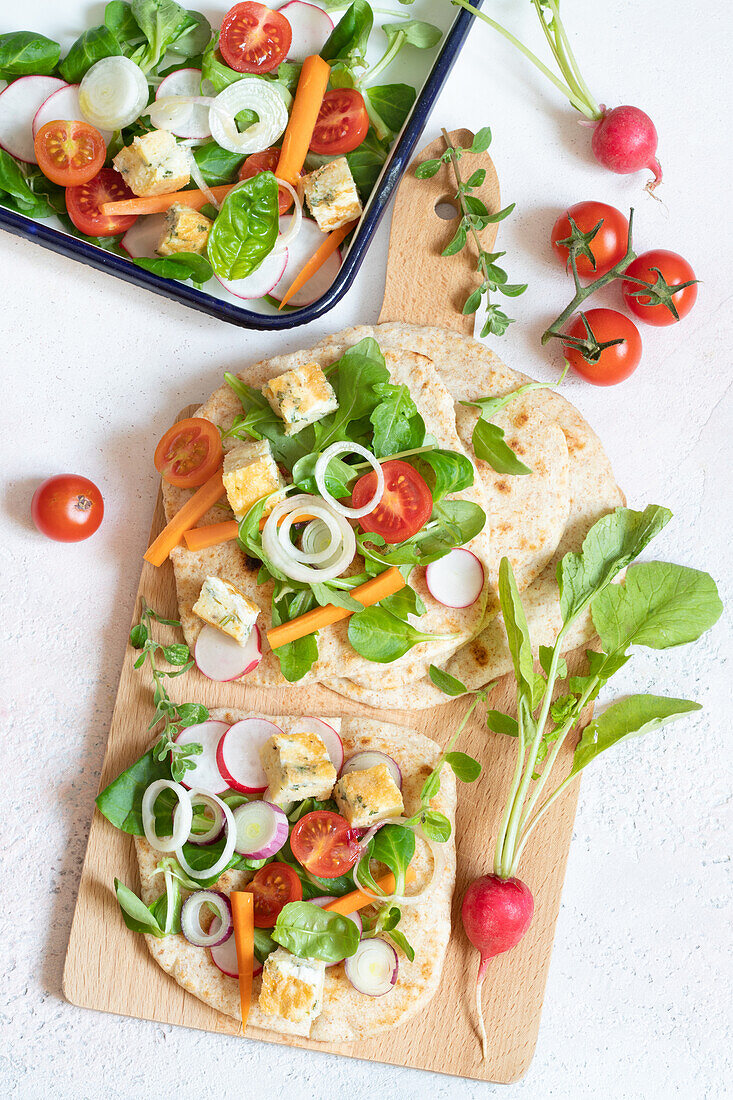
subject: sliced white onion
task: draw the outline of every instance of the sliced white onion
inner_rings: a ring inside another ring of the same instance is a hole
[[[210,187],[206,182],[202,173],[195,159],[193,152],[189,149],[189,169],[191,177],[198,187],[206,197],[208,202],[218,210],[221,208],[221,204],[217,199]]]
[[[403,905],[415,904],[425,899],[432,891],[441,877],[445,864],[445,856],[443,844],[433,841],[427,836],[419,825],[409,826],[428,846],[430,850],[433,864],[430,878],[422,890],[415,895],[399,894],[378,895],[373,893],[355,877],[358,888],[363,894],[372,900],[379,902],[392,902]],[[406,826],[406,819],[394,817],[386,819],[369,829],[359,841],[360,848],[365,851],[369,842],[378,830],[386,825],[391,824]]]
[[[193,813],[189,792],[180,784],[171,780],[161,779],[153,782],[145,790],[142,800],[142,820],[145,837],[148,843],[155,849],[162,852],[171,852],[181,847],[190,835]],[[155,821],[154,806],[159,794],[165,789],[170,789],[175,793],[178,799],[177,811],[174,816],[172,834],[167,837],[158,837],[155,830]]]
[[[373,511],[383,496],[385,484],[384,475],[381,465],[375,457],[369,450],[357,443],[346,441],[340,441],[332,444],[319,456],[315,468],[315,478],[319,491],[323,497],[339,514],[352,518],[359,518]],[[369,502],[360,508],[349,507],[342,504],[332,496],[326,489],[325,478],[328,465],[332,458],[341,453],[357,453],[363,456],[371,465],[377,476],[377,487],[375,493]]]
[[[288,123],[288,110],[282,97],[272,84],[257,77],[244,77],[230,85],[217,95],[210,108],[209,125],[213,139],[222,147],[230,152],[247,155],[267,149],[283,135]],[[249,110],[257,114],[259,121],[240,133],[234,117],[244,110]]]
[[[218,802],[213,796],[206,793],[199,793],[195,800],[196,804],[202,804],[211,810],[213,818],[210,828],[203,833],[194,833],[191,829],[187,841],[199,845],[206,845],[219,838],[224,822],[224,814]]]
[[[154,127],[175,132],[183,121],[190,116],[189,108],[197,106],[210,108],[214,101],[213,97],[197,95],[168,95],[159,97],[151,104],[147,113]]]
[[[279,186],[288,191],[293,199],[294,205],[293,212],[289,219],[289,223],[286,229],[279,235],[272,252],[276,254],[281,252],[288,247],[297,236],[300,231],[302,223],[302,202],[297,192],[289,182],[280,179],[276,177]]]
[[[392,946],[380,938],[371,938],[360,941],[356,953],[345,960],[345,970],[348,980],[358,992],[374,997],[385,995],[393,988],[397,980],[399,962],[396,952]]]
[[[333,558],[342,538],[342,534],[338,519],[335,515],[327,515],[309,522],[308,529],[312,528],[314,524],[319,524],[321,534],[320,543],[327,537],[327,541],[318,549],[311,551],[299,549],[290,541],[290,534],[293,522],[297,522],[297,514],[290,512],[279,526],[278,534],[280,539],[287,551],[296,561],[308,564],[322,564]]]
[[[181,867],[188,876],[194,879],[203,879],[219,876],[230,861],[234,853],[234,847],[236,840],[236,827],[232,811],[229,806],[211,792],[193,788],[189,793],[190,802],[194,802],[197,796],[206,795],[214,801],[223,811],[225,820],[226,842],[219,859],[210,867],[199,869],[193,868],[188,862],[182,849],[182,842],[175,850],[175,855]],[[190,832],[190,823],[189,821],[186,837]]]
[[[223,893],[213,890],[200,890],[190,895],[183,904],[181,911],[181,931],[186,940],[196,946],[205,947],[215,947],[225,942],[232,935],[233,923],[229,899]],[[202,930],[200,916],[204,904],[214,910],[214,920],[207,934]]]
[[[148,103],[149,91],[146,76],[135,62],[124,55],[106,57],[92,65],[83,78],[79,87],[79,105],[84,118],[94,125],[111,130],[118,130],[129,125],[139,118]]]
[[[382,764],[386,765],[391,776],[398,787],[402,789],[402,774],[398,764],[390,755],[377,750],[365,750],[352,755],[344,764],[340,772],[341,777],[355,771],[363,771]]]
[[[266,859],[278,853],[288,838],[289,826],[287,816],[279,806],[263,800],[254,800],[238,807],[233,813],[237,830],[235,850],[241,855],[254,860]]]
[[[355,534],[346,520],[320,498],[305,494],[283,500],[277,504],[268,517],[262,535],[263,549],[275,566],[291,579],[308,583],[331,580],[343,573],[354,557],[356,550]],[[291,525],[304,513],[323,520],[331,533],[336,528],[340,535],[340,543],[333,542],[328,549],[329,557],[327,564],[319,568],[296,559],[293,553],[296,549],[290,541],[283,538],[279,524],[283,517],[292,516],[290,524],[282,523],[287,535]]]

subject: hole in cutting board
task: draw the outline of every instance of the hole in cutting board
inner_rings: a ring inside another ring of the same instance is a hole
[[[459,211],[451,199],[447,198],[441,198],[435,205],[434,210],[437,216],[444,220],[451,220],[458,216]]]

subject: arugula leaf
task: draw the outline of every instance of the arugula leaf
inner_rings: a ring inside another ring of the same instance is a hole
[[[207,251],[212,266],[217,275],[230,279],[245,278],[257,269],[272,250],[277,238],[279,222],[277,181],[271,172],[262,172],[249,179],[227,195],[222,204],[220,212],[209,233]]]
[[[459,680],[436,666],[431,664],[429,668],[429,676],[434,685],[439,688],[442,692],[452,697],[456,697],[468,692],[467,687]]]
[[[431,519],[423,530],[405,542],[376,551],[369,548],[370,543],[378,545],[376,536],[369,533],[357,536],[357,543],[362,554],[366,557],[388,566],[425,565],[444,556],[454,547],[470,542],[485,526],[486,515],[480,506],[469,501],[452,500],[442,502],[435,506]]]
[[[555,648],[541,645],[539,647],[539,659],[541,667],[546,676],[550,675],[551,664]],[[568,675],[568,671],[567,664],[564,658],[560,657],[557,662],[556,675],[557,679],[562,680],[566,679]]]
[[[59,72],[62,78],[71,84],[78,84],[89,69],[98,61],[110,56],[117,56],[123,53],[116,37],[105,24],[86,30],[72,45],[67,55],[59,66]]]
[[[570,776],[576,775],[602,752],[620,741],[656,730],[688,713],[702,709],[701,704],[690,700],[670,698],[652,695],[631,695],[611,705],[587,726],[576,749]]]
[[[133,264],[162,277],[182,281],[190,280],[197,284],[201,284],[211,279],[213,275],[211,264],[205,256],[190,252],[180,252],[171,256],[156,258],[133,258]]]
[[[313,451],[314,445],[314,433],[311,425],[292,436],[287,436],[284,431],[284,423],[275,413],[261,392],[249,386],[231,372],[225,372],[225,380],[239,398],[246,413],[245,418],[237,419],[227,434],[269,440],[275,460],[292,469],[299,458]]]
[[[418,411],[407,385],[394,385],[390,383],[377,383],[373,389],[381,400],[371,412],[370,420],[374,430],[372,448],[376,458],[383,458],[392,454],[422,446],[425,436],[425,427],[424,422]]]
[[[348,629],[348,636],[351,646],[365,659],[377,663],[390,663],[400,658],[416,645],[422,642],[439,640],[451,637],[450,635],[434,635],[423,633],[378,605],[365,608],[360,614],[350,617]]]
[[[474,427],[472,438],[472,445],[477,458],[487,462],[496,472],[515,476],[530,474],[531,470],[518,457],[506,442],[504,430],[499,426],[480,417]]]
[[[384,358],[378,344],[373,338],[367,337],[348,349],[332,367],[328,374],[339,402],[339,408],[333,413],[314,424],[317,449],[323,451],[330,443],[346,438],[346,429],[351,423],[369,415],[379,403],[380,399],[375,388],[381,383],[389,383],[389,377]]]
[[[530,710],[533,697],[535,677],[532,651],[528,625],[510,561],[507,557],[503,557],[500,564],[499,575],[499,599],[510,651],[520,694],[529,700]]]
[[[359,941],[359,933],[356,926],[351,920],[336,913],[327,911],[306,901],[296,901],[285,904],[278,917],[270,938],[300,958],[319,959],[328,963],[335,963],[356,953]]]
[[[52,73],[58,63],[60,55],[60,47],[58,43],[37,33],[28,31],[18,31],[0,35],[0,79],[12,80],[16,77],[26,75],[46,75]]]

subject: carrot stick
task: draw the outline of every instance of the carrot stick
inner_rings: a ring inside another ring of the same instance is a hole
[[[242,1026],[244,1031],[248,1019],[251,1002],[254,961],[254,919],[253,906],[254,896],[251,892],[233,891],[230,896],[232,911],[237,961],[238,965]]]
[[[316,273],[327,259],[339,246],[347,235],[356,225],[358,221],[354,220],[328,234],[326,238],[296,276],[279,304],[278,309],[282,309],[288,302]]]
[[[199,210],[210,201],[209,196],[200,190],[196,189],[190,189],[167,194],[108,202],[101,204],[100,211],[105,215],[141,215],[165,212],[171,205],[178,204]],[[211,191],[218,202],[222,201],[236,184],[213,186]]]
[[[201,550],[225,542],[235,540],[238,536],[239,523],[233,520],[202,527],[193,528],[183,533],[187,548],[191,551]],[[302,522],[313,519],[312,515],[304,514],[299,516],[296,522]],[[258,524],[261,531],[264,527],[267,517],[263,517]],[[278,526],[284,521],[285,515],[279,521]]]
[[[360,891],[356,890],[332,901],[323,906],[324,910],[338,913],[344,916],[351,914],[374,903],[374,899],[369,897]],[[375,880],[378,886],[387,894],[392,893],[395,887],[395,876],[389,872],[380,878]],[[416,877],[415,871],[408,867],[406,874],[406,880],[408,884],[414,881]]]
[[[303,64],[289,121],[284,135],[279,159],[275,175],[293,185],[298,181],[309,147],[324,95],[326,91],[331,71],[331,66],[318,55],[311,55],[306,58]]]
[[[270,629],[267,633],[269,645],[274,649],[315,632],[320,629],[350,616],[352,612],[347,609],[329,604],[312,610],[290,621]],[[397,567],[391,567],[378,576],[351,590],[349,594],[365,607],[371,606],[387,596],[392,595],[405,586],[405,581]]]
[[[222,466],[218,471],[198,489],[155,539],[144,555],[145,560],[156,566],[160,566],[167,559],[172,548],[178,545],[184,535],[225,493],[222,477]]]

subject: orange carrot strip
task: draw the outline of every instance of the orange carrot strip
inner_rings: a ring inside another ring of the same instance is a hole
[[[238,535],[239,524],[233,520],[202,527],[193,528],[183,533],[187,548],[191,551],[198,551],[218,544],[236,539]],[[303,522],[316,518],[308,514],[300,515],[295,522]],[[261,531],[264,527],[267,517],[263,517],[258,524]],[[278,526],[284,521],[285,515],[279,521]]]
[[[352,612],[346,609],[332,605],[327,605],[312,610],[290,621],[270,629],[267,633],[269,645],[274,649],[315,632],[320,629],[350,616]],[[349,594],[365,607],[371,606],[384,598],[397,592],[405,586],[405,581],[397,567],[391,567],[380,575],[351,590]]]
[[[369,897],[360,891],[357,890],[334,900],[323,906],[326,911],[339,913],[344,916],[351,914],[374,903],[374,899]],[[375,880],[378,886],[387,894],[391,894],[395,887],[395,876],[389,872],[383,876]],[[415,871],[408,867],[406,874],[406,880],[408,884],[414,881],[416,877]]]
[[[166,526],[149,547],[144,556],[145,560],[156,566],[160,566],[167,559],[172,548],[178,545],[184,535],[225,493],[222,477],[223,468],[221,468],[200,487]]]
[[[234,891],[230,894],[239,977],[240,999],[243,1031],[245,1029],[250,1011],[254,962],[254,919],[253,906],[254,896],[252,892]]]
[[[210,201],[208,195],[197,189],[190,189],[162,195],[145,197],[140,197],[103,203],[100,208],[101,212],[106,215],[141,215],[166,212],[171,205],[178,204],[199,210]],[[218,202],[222,201],[236,184],[213,186],[211,191]]]
[[[279,304],[278,309],[282,309],[294,294],[302,288],[316,273],[327,259],[339,246],[347,235],[356,225],[358,221],[354,220],[328,234],[323,242],[298,273]]]
[[[290,117],[283,139],[280,155],[275,175],[293,185],[297,183],[304,164],[320,109],[327,87],[331,71],[331,66],[318,55],[311,55],[305,59],[301,71]]]

